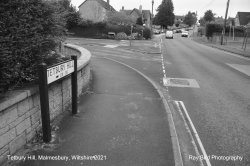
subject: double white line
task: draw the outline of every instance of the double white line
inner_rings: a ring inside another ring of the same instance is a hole
[[[183,102],[184,101],[174,101],[175,103],[184,114],[185,117],[183,118],[187,119],[187,120],[189,124],[190,125],[187,125],[191,127],[190,131],[191,131],[195,138],[197,143],[198,143],[198,146],[203,156],[207,166],[211,166],[211,164],[208,158],[208,156],[203,145],[196,129],[189,115]]]

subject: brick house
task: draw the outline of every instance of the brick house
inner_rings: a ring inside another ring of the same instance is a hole
[[[246,26],[249,22],[250,24],[250,12],[238,12],[235,19],[235,26]]]
[[[134,8],[133,10],[124,10],[124,7],[121,7],[123,8],[119,11],[124,13],[125,13],[125,14],[130,16],[135,20],[136,20],[141,17],[142,19],[143,24],[145,24],[145,26],[149,28],[151,27],[151,23],[152,17],[150,10],[142,10],[142,6],[140,5],[139,9]]]
[[[79,7],[79,12],[81,17],[86,20],[90,20],[94,22],[101,22],[107,20],[108,14],[111,12],[116,12],[116,10],[110,5],[109,0],[106,2],[102,0],[85,0]]]

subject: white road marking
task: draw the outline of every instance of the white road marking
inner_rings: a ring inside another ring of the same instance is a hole
[[[177,108],[177,110],[179,113],[182,119],[182,121],[183,121],[188,134],[189,134],[189,135],[191,139],[191,143],[194,148],[196,155],[197,156],[201,156],[200,154],[197,146],[194,139],[195,139],[193,136],[189,126],[187,123],[187,121],[185,117],[182,112],[183,112],[180,107],[178,103],[178,101],[174,101],[175,104]],[[199,160],[200,166],[204,166],[203,161],[201,160]]]
[[[226,63],[227,65],[241,72],[242,73],[248,75],[246,76],[250,76],[250,65],[246,65],[234,64],[230,64]]]
[[[208,156],[203,145],[195,127],[189,115],[183,102],[181,101],[176,101],[177,104],[180,104],[183,109],[185,115],[191,127],[192,131],[193,132],[197,142],[198,142],[199,146],[204,157],[204,159],[206,162],[207,166],[211,166],[211,164],[208,158]]]
[[[111,48],[115,48],[119,46],[117,45],[105,45],[104,47]]]

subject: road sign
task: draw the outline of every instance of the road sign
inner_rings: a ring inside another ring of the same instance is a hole
[[[60,64],[58,64],[47,69],[47,84],[49,84],[57,80],[70,74],[74,72],[74,61],[72,60],[68,61],[67,61]]]
[[[40,95],[41,115],[42,122],[43,138],[44,142],[50,142],[51,138],[51,134],[50,117],[49,105],[48,84],[49,84],[58,80],[70,74],[71,74],[71,81],[72,109],[72,114],[76,114],[77,112],[77,60],[77,56],[71,56],[72,60],[65,61],[63,62],[47,68],[47,65],[43,63],[39,65],[39,91]]]

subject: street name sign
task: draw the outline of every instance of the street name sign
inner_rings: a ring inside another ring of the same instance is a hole
[[[46,142],[50,142],[51,140],[51,128],[50,123],[49,96],[48,92],[49,88],[49,84],[58,80],[66,76],[71,75],[71,94],[72,100],[71,98],[72,104],[72,114],[76,114],[77,112],[77,91],[78,93],[77,86],[77,57],[76,55],[72,55],[70,60],[59,63],[49,67],[44,63],[40,64],[38,72],[39,72],[39,89],[40,97],[41,115],[42,125],[43,137],[43,141]]]
[[[65,62],[48,68],[47,71],[47,84],[49,84],[53,82],[70,74],[74,72],[74,60],[70,60],[70,61]]]

